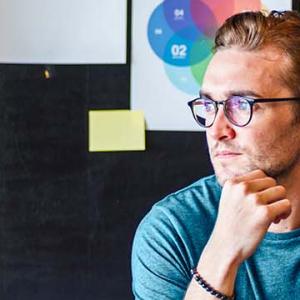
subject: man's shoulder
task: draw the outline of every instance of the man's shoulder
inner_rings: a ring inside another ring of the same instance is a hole
[[[168,195],[154,205],[153,208],[166,208],[173,207],[179,205],[179,206],[191,208],[200,204],[207,206],[214,205],[212,206],[218,205],[219,199],[221,192],[221,188],[216,179],[216,175],[212,175],[200,179],[185,187],[175,192]]]
[[[217,213],[218,205],[221,193],[221,188],[216,179],[215,175],[211,175],[200,179],[185,187],[175,192],[168,195],[154,205],[150,211],[144,219],[145,220],[159,220],[167,218],[172,221],[180,219],[184,221],[187,219],[191,220],[194,218],[201,218],[201,215],[205,215],[205,218],[215,218]]]
[[[147,265],[152,270],[168,263],[170,254],[172,257],[172,264],[183,270],[185,280],[189,281],[190,276],[188,271],[197,263],[199,256],[207,241],[213,228],[216,219],[221,189],[216,180],[215,176],[210,176],[201,179],[184,188],[174,192],[155,204],[138,226],[134,240],[132,256],[133,269],[137,272],[138,266]],[[172,274],[174,273],[173,266],[170,266],[165,269],[170,269]],[[163,272],[159,268],[158,273]],[[149,257],[153,258],[149,262]]]

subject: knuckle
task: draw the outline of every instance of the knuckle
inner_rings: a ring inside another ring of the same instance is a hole
[[[288,210],[292,208],[292,206],[290,200],[286,199],[283,199],[281,202],[284,207]]]
[[[270,209],[266,206],[262,206],[258,211],[259,217],[262,221],[271,219],[271,213]]]
[[[237,183],[236,179],[230,179],[226,181],[223,188],[225,191],[230,192],[234,189],[236,188],[237,184]]]
[[[275,179],[271,177],[268,177],[268,179],[270,183],[271,186],[276,186],[277,183]]]
[[[233,178],[232,178],[230,179],[229,179],[226,181],[224,187],[225,185],[229,186],[233,186],[237,184],[238,183],[237,179]]]
[[[246,182],[242,182],[238,184],[239,191],[244,194],[248,194],[250,192],[250,188],[248,183]]]
[[[262,176],[266,176],[265,172],[259,169],[260,170],[256,170],[254,171],[255,175]]]
[[[286,194],[286,190],[284,186],[280,185],[278,185],[277,188],[278,192],[282,195],[285,195]]]
[[[259,205],[261,202],[261,196],[257,193],[253,193],[248,196],[250,201],[252,201],[254,204]]]

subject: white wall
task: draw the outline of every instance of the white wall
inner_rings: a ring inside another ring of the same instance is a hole
[[[98,63],[126,63],[126,11],[127,5],[125,0],[28,0],[24,1],[16,0],[0,0],[0,62],[21,63],[63,64]]]

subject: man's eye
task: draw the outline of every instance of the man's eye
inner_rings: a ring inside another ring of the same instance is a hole
[[[249,104],[248,103],[244,101],[240,101],[238,104],[238,109],[240,110],[247,111],[249,108]]]
[[[213,112],[214,110],[214,105],[212,103],[208,102],[206,102],[205,104],[204,102],[204,107],[205,111],[209,113],[209,112]]]

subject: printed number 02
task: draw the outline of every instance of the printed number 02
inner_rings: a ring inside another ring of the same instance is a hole
[[[171,52],[173,57],[178,57],[182,58],[186,57],[187,53],[187,46],[183,44],[179,45],[177,44],[173,44],[171,48]]]

